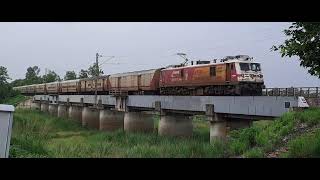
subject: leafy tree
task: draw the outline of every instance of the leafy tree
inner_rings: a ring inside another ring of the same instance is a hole
[[[25,79],[27,85],[28,84],[37,84],[41,83],[41,80],[42,82],[40,75],[39,77],[40,69],[38,66],[35,66],[27,68],[27,71]]]
[[[77,76],[75,72],[73,71],[67,71],[65,77],[64,75],[64,80],[70,80],[77,79]]]
[[[86,70],[81,69],[81,71],[79,73],[79,77],[80,79],[87,78],[88,78],[88,71]]]
[[[2,66],[0,66],[0,102],[1,104],[3,100],[8,97],[13,96],[17,94],[17,92],[12,90],[12,88],[8,82],[9,79],[11,79],[8,74],[7,68],[6,68]]]
[[[8,73],[7,68],[6,68],[2,66],[0,66],[0,84],[1,86],[7,84],[8,84],[8,80],[10,79]]]
[[[25,80],[23,79],[17,79],[15,80],[10,83],[12,87],[24,86],[25,84]]]
[[[43,75],[42,80],[43,78],[43,83],[48,83],[52,82],[59,81],[61,80],[58,74],[53,71],[49,70],[47,74],[45,75]]]
[[[282,44],[278,46],[273,46],[271,49],[274,51],[280,51],[282,57],[287,56],[291,57],[292,56],[298,56],[300,60],[300,66],[307,68],[309,73],[320,78],[320,23],[304,22],[294,22],[289,28],[284,30],[285,35],[289,38]]]
[[[95,63],[93,65],[89,67],[88,72],[88,73],[91,77],[95,77],[100,75],[104,73],[100,67],[97,68],[98,65]]]

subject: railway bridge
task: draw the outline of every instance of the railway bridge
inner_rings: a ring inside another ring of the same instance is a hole
[[[118,95],[34,95],[29,106],[59,117],[65,117],[79,122],[84,126],[105,131],[112,131],[121,129],[127,132],[150,132],[154,130],[154,114],[160,115],[158,130],[158,135],[179,136],[191,136],[193,129],[192,121],[191,117],[195,115],[205,115],[210,127],[210,141],[216,139],[224,139],[227,135],[228,129],[233,129],[250,126],[253,120],[270,119],[281,116],[284,113],[297,108],[310,107],[303,96],[298,96],[168,96],[146,95],[123,95]]]

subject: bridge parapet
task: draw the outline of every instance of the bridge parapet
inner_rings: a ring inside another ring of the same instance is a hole
[[[168,111],[179,111],[186,114],[189,112],[201,114],[205,114],[206,110],[206,105],[210,104],[214,105],[216,114],[217,113],[236,115],[240,115],[277,117],[282,115],[284,112],[288,112],[294,107],[308,107],[307,103],[303,97],[287,96],[175,96],[131,95],[124,98],[116,99],[120,97],[116,97],[109,95],[98,95],[97,99],[100,101],[101,105],[115,107],[116,110],[125,111],[128,109],[132,109],[155,110],[156,106],[156,102],[161,102],[161,109]],[[74,104],[81,104],[81,103],[89,105],[95,104],[94,95],[58,95],[59,103],[64,103],[68,102]],[[51,97],[47,95],[34,95],[34,100],[38,101],[51,99]]]

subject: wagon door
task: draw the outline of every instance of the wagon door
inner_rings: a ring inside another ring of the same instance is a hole
[[[118,90],[122,89],[121,88],[121,77],[118,77],[117,79],[118,83],[117,81],[118,86]]]
[[[138,80],[137,78],[138,84],[137,82],[138,86],[138,90],[141,90],[141,75],[138,75]]]

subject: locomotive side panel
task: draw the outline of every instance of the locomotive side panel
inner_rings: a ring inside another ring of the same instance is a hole
[[[161,78],[160,85],[162,87],[185,86],[199,86],[216,85],[220,85],[225,83],[226,79],[226,65],[224,64],[220,64],[218,65],[210,65],[198,67],[190,67],[182,68],[170,69],[162,70],[160,80]]]

